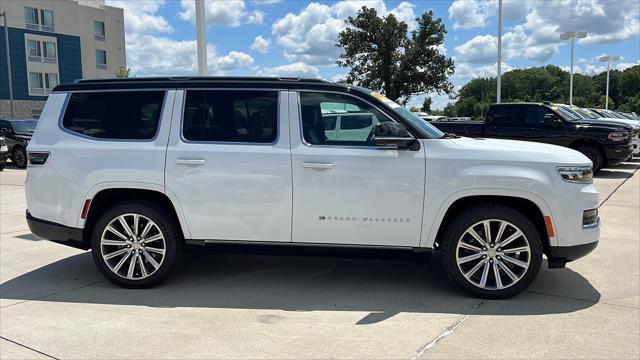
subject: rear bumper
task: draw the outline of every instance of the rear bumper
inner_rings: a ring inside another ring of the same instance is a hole
[[[35,235],[40,238],[76,248],[86,250],[90,248],[87,242],[84,241],[83,233],[83,229],[70,227],[56,223],[36,218],[31,215],[27,209],[26,214],[26,218],[30,231]]]

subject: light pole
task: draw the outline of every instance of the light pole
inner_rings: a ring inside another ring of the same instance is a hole
[[[607,62],[607,73],[606,88],[605,109],[608,110],[609,89],[609,81],[610,63],[615,61],[619,61],[621,57],[617,56],[612,56],[608,55],[600,58],[599,59],[600,62]]]
[[[501,73],[502,51],[502,0],[499,0],[498,13],[498,50],[497,73],[497,103],[501,103]]]
[[[201,76],[207,75],[207,65],[206,42],[206,34],[205,11],[205,7],[204,0],[195,0],[196,19],[197,41],[198,74]]]
[[[0,17],[3,17],[4,23],[5,45],[8,76],[9,92],[10,117],[10,118],[14,118],[13,95],[12,75],[11,70],[10,55],[10,51],[8,33],[8,28],[6,11],[0,12]]]
[[[586,38],[587,34],[586,32],[581,32],[569,31],[571,32],[560,33],[560,39],[563,40],[571,39],[571,54],[570,77],[570,86],[569,105],[573,105],[572,101],[573,97],[573,74],[574,52],[574,44],[576,38]]]

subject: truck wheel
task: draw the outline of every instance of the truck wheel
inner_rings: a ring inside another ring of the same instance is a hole
[[[596,172],[600,170],[604,165],[604,157],[600,151],[595,147],[587,145],[580,145],[574,149],[580,152],[586,156],[592,161],[593,165],[593,171]]]
[[[496,204],[472,206],[458,214],[449,224],[445,231],[440,252],[442,264],[450,279],[466,291],[474,296],[491,299],[502,299],[516,295],[525,290],[535,279],[541,266],[543,250],[539,233],[529,219],[518,211],[510,207]]]
[[[184,248],[184,244],[178,231],[178,226],[168,212],[149,202],[133,200],[117,204],[106,211],[99,219],[95,225],[92,235],[92,252],[93,258],[99,270],[107,279],[120,286],[128,288],[145,288],[155,285],[167,277],[175,266],[181,260]]]
[[[25,149],[21,147],[16,147],[13,151],[11,159],[16,166],[20,168],[26,168],[27,164],[27,154]]]

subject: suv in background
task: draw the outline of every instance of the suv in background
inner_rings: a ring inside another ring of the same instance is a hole
[[[484,121],[452,122],[434,122],[433,125],[444,132],[473,137],[496,138],[531,141],[557,145],[574,149],[584,154],[592,161],[594,170],[597,171],[606,165],[615,165],[629,158],[632,153],[631,140],[633,136],[633,130],[632,126],[617,122],[588,119],[583,119],[574,113],[562,107],[547,103],[526,103],[511,103],[491,104]]]
[[[6,144],[6,139],[5,141],[4,137],[0,136],[0,170],[2,170],[5,168],[7,159],[8,157],[8,148]]]
[[[31,119],[14,119],[6,120],[0,119],[0,135],[4,137],[8,147],[8,156],[17,167],[24,168],[27,166],[27,154],[26,149],[37,125],[37,120]]]
[[[593,251],[599,239],[598,194],[592,183],[591,161],[577,151],[546,144],[500,140],[479,140],[447,135],[384,96],[363,88],[314,79],[220,77],[144,78],[86,80],[56,87],[48,100],[29,148],[29,163],[26,183],[27,221],[32,232],[40,237],[91,251],[97,267],[108,280],[125,287],[140,288],[154,285],[166,277],[179,262],[187,245],[223,244],[226,248],[239,245],[335,247],[369,248],[408,252],[440,251],[442,264],[451,279],[471,294],[488,298],[505,298],[523,291],[535,280],[545,253],[550,267],[560,267]],[[338,115],[360,125],[345,139],[333,138],[325,116],[339,107],[354,113]]]

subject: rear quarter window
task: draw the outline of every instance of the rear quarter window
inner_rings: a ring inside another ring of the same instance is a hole
[[[72,93],[67,105],[62,124],[64,128],[72,132],[86,136],[101,139],[138,140],[146,140],[154,138],[157,132],[160,116],[165,95],[165,91],[119,91],[115,92],[100,92]]]

